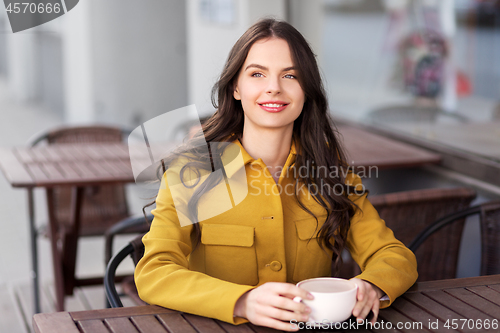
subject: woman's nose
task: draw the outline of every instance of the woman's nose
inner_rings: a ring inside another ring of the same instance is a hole
[[[267,89],[267,93],[270,94],[279,94],[281,91],[281,87],[280,83],[279,78],[275,77],[277,78],[271,78],[269,79],[269,83]]]

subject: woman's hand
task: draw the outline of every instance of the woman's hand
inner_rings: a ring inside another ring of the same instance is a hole
[[[291,331],[297,331],[299,326],[290,324],[291,319],[299,322],[308,320],[311,309],[301,302],[296,302],[292,299],[298,296],[304,299],[313,299],[314,297],[306,291],[292,284],[269,282],[249,291],[241,296],[236,303],[234,310],[234,315],[248,319],[253,324],[270,327],[278,330]]]
[[[353,310],[352,314],[356,317],[358,322],[363,321],[371,310],[374,316],[370,322],[375,323],[377,319],[379,311],[380,299],[384,294],[381,289],[374,285],[366,281],[357,278],[353,278],[352,281],[358,285],[357,296],[357,301]]]

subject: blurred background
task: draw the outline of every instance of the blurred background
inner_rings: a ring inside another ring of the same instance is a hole
[[[230,48],[243,32],[258,19],[270,15],[290,22],[308,39],[317,56],[329,98],[331,113],[337,119],[366,126],[385,135],[438,152],[444,157],[441,166],[382,172],[374,179],[365,180],[368,187],[374,194],[429,187],[448,187],[465,184],[478,190],[477,203],[500,197],[500,1],[490,0],[163,0],[84,0],[62,17],[37,27],[13,34],[5,11],[0,8],[0,146],[25,145],[36,133],[61,125],[91,124],[100,123],[134,128],[153,117],[194,103],[200,115],[206,116],[215,111],[210,101],[210,92],[219,75]],[[12,189],[4,177],[0,177],[0,286],[29,280],[29,253],[25,191]],[[479,236],[479,226],[472,221],[464,228],[469,240],[462,245],[458,277],[478,275],[480,253],[476,246]],[[79,245],[77,272],[84,275],[102,271],[103,263],[95,258],[103,253],[101,240],[86,240]],[[42,281],[51,281],[52,275],[48,241],[39,240]],[[147,200],[135,186],[129,185],[128,192],[132,212],[138,213]],[[36,191],[37,220],[47,220],[43,193]]]

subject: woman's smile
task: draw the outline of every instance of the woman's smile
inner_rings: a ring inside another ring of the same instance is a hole
[[[280,101],[265,101],[267,102],[259,103],[258,103],[262,109],[268,112],[279,112],[285,110],[285,109],[288,105],[288,103]]]

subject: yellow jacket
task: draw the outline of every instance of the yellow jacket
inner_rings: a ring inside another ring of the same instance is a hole
[[[200,222],[201,232],[201,244],[193,251],[190,235],[192,224],[181,226],[182,215],[179,202],[174,203],[171,190],[165,181],[178,178],[178,172],[174,167],[167,171],[157,197],[151,229],[144,237],[145,253],[135,270],[135,280],[140,297],[148,303],[238,324],[246,320],[233,317],[234,306],[239,297],[249,290],[267,282],[283,282],[294,283],[313,277],[330,276],[332,251],[321,249],[314,236],[326,219],[326,211],[306,192],[302,192],[301,201],[318,217],[318,221],[300,207],[291,193],[293,176],[283,171],[277,186],[261,159],[255,160],[236,142],[240,149],[246,173],[249,193],[242,202],[223,213]],[[352,219],[347,241],[348,248],[354,260],[360,265],[362,272],[358,277],[376,285],[387,294],[390,300],[382,302],[381,306],[386,307],[409,288],[417,279],[416,261],[413,253],[394,237],[392,233],[365,196],[350,195],[359,208]],[[359,187],[361,182],[358,176],[350,174],[345,181]],[[293,144],[284,171],[294,162],[296,153]],[[229,178],[237,171],[227,166],[226,173]],[[206,194],[209,206],[218,204],[210,201],[210,195]]]

